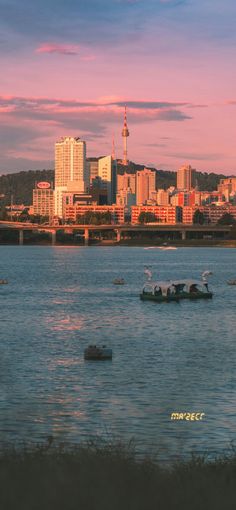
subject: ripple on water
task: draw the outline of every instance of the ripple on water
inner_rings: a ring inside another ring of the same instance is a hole
[[[236,353],[233,333],[236,325],[235,310],[236,288],[226,286],[226,280],[236,277],[235,249],[209,248],[179,249],[174,251],[148,250],[141,248],[116,247],[66,250],[54,247],[13,247],[1,246],[2,275],[9,279],[9,285],[1,289],[2,305],[2,319],[0,335],[0,408],[1,414],[0,441],[11,442],[26,440],[39,441],[51,434],[59,440],[76,442],[98,434],[113,434],[128,440],[134,436],[140,450],[157,449],[161,458],[175,458],[188,451],[221,453],[235,439],[236,379]],[[139,294],[142,285],[144,265],[151,265],[154,274],[162,279],[196,277],[205,269],[213,271],[211,282],[215,295],[210,302],[146,303],[140,301]],[[84,362],[83,349],[90,343],[105,343],[113,348],[113,361],[101,363]],[[197,411],[206,413],[203,422],[172,422],[169,417],[173,411]],[[115,287],[112,282],[118,275],[125,278],[126,286]]]

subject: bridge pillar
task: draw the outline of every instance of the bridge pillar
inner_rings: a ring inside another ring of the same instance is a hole
[[[89,229],[87,228],[85,228],[84,233],[84,245],[87,246],[88,246],[89,242]]]
[[[117,242],[120,242],[121,240],[121,230],[116,230],[116,238]]]
[[[55,245],[56,243],[56,231],[54,231],[56,230],[52,231],[52,238],[51,239],[52,245]]]
[[[182,240],[186,240],[186,231],[184,230],[181,231],[182,239]]]
[[[23,230],[19,230],[19,245],[23,245],[24,243],[24,232]]]

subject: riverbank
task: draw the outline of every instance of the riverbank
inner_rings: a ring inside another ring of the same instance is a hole
[[[170,246],[178,248],[179,247],[221,247],[236,248],[236,240],[226,240],[206,239],[174,240],[163,243],[164,242],[155,242],[155,240],[146,239],[140,240],[129,240],[125,239],[118,242],[111,240],[105,240],[100,242],[95,245],[100,246],[126,246],[130,247],[134,246],[139,247],[159,247]]]
[[[118,242],[115,240],[105,240],[97,241],[93,240],[89,241],[88,246],[93,246],[106,247],[110,246],[135,247],[160,247],[169,246],[178,248],[183,247],[215,247],[232,248],[236,248],[236,240],[197,239],[187,240],[174,240],[166,242],[156,242],[152,239],[133,240],[129,239],[125,239]],[[73,242],[72,240],[68,240],[68,242],[57,242],[52,246],[63,247],[83,247],[84,243]],[[33,242],[25,242],[23,246],[51,246],[53,243],[43,240],[45,241]],[[7,242],[1,243],[0,241],[0,246],[19,246],[19,242]]]
[[[62,446],[52,447],[50,437],[47,444],[33,449],[25,447],[19,451],[12,449],[0,452],[0,507],[5,510],[145,510],[190,510],[208,510],[212,508],[216,510],[231,510],[235,507],[236,495],[235,475],[236,471],[236,456],[209,462],[203,458],[193,458],[187,462],[180,461],[168,468],[164,468],[149,457],[138,461],[132,448],[118,444],[98,446],[95,442],[85,446],[66,448]]]

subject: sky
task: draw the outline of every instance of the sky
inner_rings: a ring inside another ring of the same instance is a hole
[[[112,152],[112,138],[114,134],[116,157],[122,158],[122,129],[125,103],[130,134],[128,141],[128,158],[137,163],[162,169],[175,170],[187,162],[200,171],[223,173],[229,175],[236,175],[235,123],[236,117],[236,1],[230,0],[66,0],[0,0],[0,174],[24,170],[54,168],[54,144],[62,136],[79,136],[87,142],[87,157],[107,155]]]

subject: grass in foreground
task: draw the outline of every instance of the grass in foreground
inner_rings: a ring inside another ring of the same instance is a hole
[[[236,510],[236,456],[209,462],[201,458],[193,458],[185,463],[181,462],[165,469],[150,459],[137,460],[132,449],[125,447],[121,444],[108,444],[99,445],[95,443],[71,448],[61,446],[54,447],[50,443],[31,449],[27,447],[20,450],[8,449],[0,453],[0,510],[147,510],[170,510],[175,509],[190,510]]]

